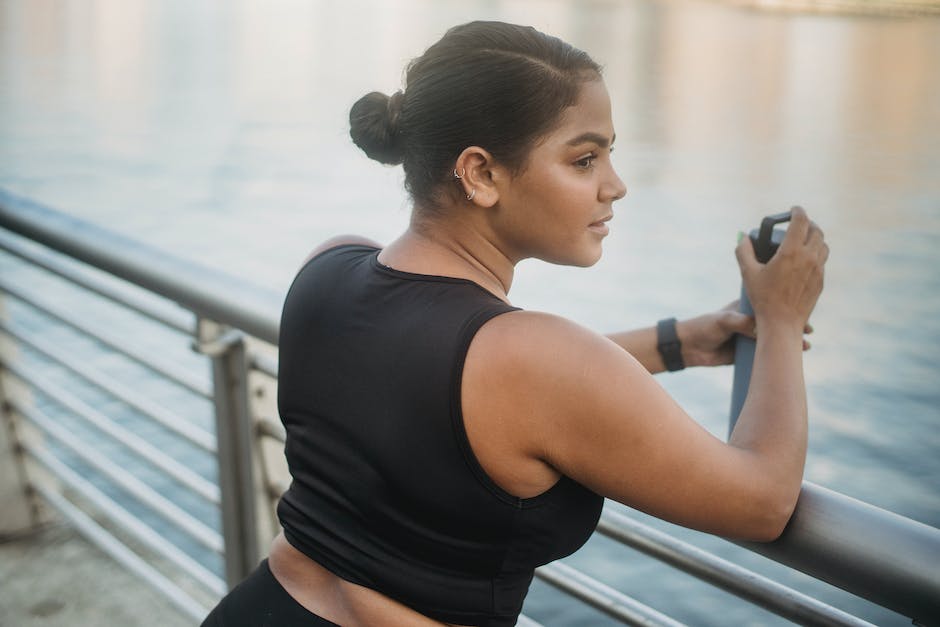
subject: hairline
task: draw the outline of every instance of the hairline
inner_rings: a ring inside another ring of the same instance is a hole
[[[513,168],[508,168],[513,176],[517,176],[524,173],[528,167],[531,154],[539,147],[544,144],[547,139],[564,124],[564,120],[568,111],[576,105],[581,93],[583,85],[591,81],[603,81],[603,77],[600,70],[589,69],[578,72],[583,78],[578,81],[578,92],[574,102],[564,108],[558,116],[554,124],[531,141],[523,157],[517,167]],[[584,133],[578,137],[586,136],[589,133]]]

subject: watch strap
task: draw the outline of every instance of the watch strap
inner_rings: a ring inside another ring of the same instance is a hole
[[[681,351],[681,343],[677,334],[675,318],[668,318],[659,321],[657,324],[657,347],[667,371],[676,371],[684,369],[685,366]]]

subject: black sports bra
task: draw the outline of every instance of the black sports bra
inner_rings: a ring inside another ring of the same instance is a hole
[[[379,263],[376,249],[357,245],[332,248],[309,262],[296,277],[285,302],[280,329],[279,411],[287,432],[286,454],[293,480],[277,507],[289,543],[340,577],[377,590],[436,620],[466,625],[499,626],[515,624],[536,567],[572,553],[586,541],[596,526],[604,499],[565,476],[539,497],[523,499],[510,495],[491,480],[475,458],[464,429],[459,393],[464,359],[473,336],[490,318],[515,309],[469,280],[398,272]]]

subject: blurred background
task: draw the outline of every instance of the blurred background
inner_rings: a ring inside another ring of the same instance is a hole
[[[528,23],[588,51],[602,65],[613,103],[618,145],[612,159],[630,191],[617,206],[602,261],[587,271],[524,261],[510,294],[517,306],[559,313],[602,332],[649,324],[665,316],[687,317],[722,306],[737,297],[740,282],[733,254],[737,231],[756,227],[762,217],[800,203],[825,230],[832,252],[806,365],[811,423],[806,479],[929,524],[940,527],[940,19],[936,2],[766,2],[762,5],[686,0],[267,1],[1,0],[0,5],[0,187],[185,257],[283,292],[309,249],[330,235],[352,231],[386,242],[405,228],[410,210],[400,170],[372,163],[348,140],[348,107],[367,91],[400,89],[404,66],[453,25],[478,18]],[[783,621],[637,555],[628,558],[598,537],[568,561],[588,567],[611,585],[692,625],[777,624]],[[880,624],[909,624],[906,620],[712,538],[656,522],[659,527]],[[659,377],[693,417],[722,438],[726,431],[732,371],[714,368]],[[550,625],[594,625],[604,620],[537,583],[525,613]]]

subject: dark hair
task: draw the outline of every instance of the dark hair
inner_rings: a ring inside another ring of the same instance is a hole
[[[533,28],[498,22],[477,21],[451,28],[444,37],[408,65],[404,90],[390,97],[378,92],[369,93],[354,104],[350,112],[350,137],[371,158],[386,164],[404,164],[406,187],[416,202],[429,203],[442,183],[450,179],[455,160],[466,147],[476,145],[488,150],[498,162],[514,171],[522,169],[532,144],[554,128],[562,112],[576,101],[582,82],[599,77],[600,67],[587,54],[557,38],[543,34]]]

